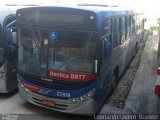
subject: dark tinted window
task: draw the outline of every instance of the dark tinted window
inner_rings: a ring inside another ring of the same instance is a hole
[[[113,48],[116,48],[120,43],[120,18],[114,18],[113,29]]]
[[[101,36],[103,36],[107,34],[111,34],[111,29],[112,31],[111,24],[112,26],[111,19],[107,19],[102,22],[101,32]]]

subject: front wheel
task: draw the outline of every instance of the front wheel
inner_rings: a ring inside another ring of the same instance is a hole
[[[133,59],[134,57],[135,59],[135,57],[138,52],[138,47],[137,42],[134,49]]]
[[[138,46],[136,42],[135,50],[135,54],[137,54],[138,50]]]
[[[110,89],[109,96],[113,94],[114,90],[116,87],[117,81],[117,77],[113,76],[112,76],[110,84]]]

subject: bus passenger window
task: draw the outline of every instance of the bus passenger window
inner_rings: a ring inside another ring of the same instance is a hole
[[[107,62],[111,55],[112,47],[112,19],[110,18],[105,19],[102,23],[101,30],[101,38],[102,42],[103,52],[102,51],[103,55],[103,59],[102,57],[103,61],[103,62]]]
[[[132,18],[132,33],[135,33],[135,25],[136,17],[134,15]]]
[[[122,17],[121,20],[121,25],[120,23],[121,29],[121,44],[125,42],[125,17]]]
[[[129,16],[126,16],[125,19],[125,38],[126,40],[129,39],[130,33],[130,21]]]
[[[112,48],[112,44],[110,39],[111,35],[107,36],[101,39],[103,39],[103,45],[104,47],[103,46],[104,52],[104,60],[110,58],[111,56]]]
[[[107,19],[103,21],[101,28],[101,36],[104,36],[108,34],[111,34],[112,29],[111,25],[112,27],[112,22],[110,18],[107,18]]]
[[[120,46],[120,29],[119,18],[115,18],[114,20],[113,27],[113,48],[116,48],[119,44]]]

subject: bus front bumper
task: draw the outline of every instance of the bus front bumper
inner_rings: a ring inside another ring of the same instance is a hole
[[[31,91],[27,90],[19,84],[18,84],[20,96],[27,101],[38,106],[43,107],[49,109],[50,109],[61,112],[75,114],[79,114],[93,116],[91,115],[97,114],[97,113],[99,109],[98,105],[93,98],[90,99],[86,101],[82,102],[72,102],[71,99],[62,99],[47,97]]]

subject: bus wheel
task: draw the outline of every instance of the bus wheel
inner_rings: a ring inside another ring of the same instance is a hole
[[[113,75],[111,81],[110,85],[110,89],[109,96],[113,94],[115,87],[116,89],[117,78],[114,76]]]
[[[135,59],[135,57],[138,52],[138,47],[137,42],[134,49],[133,59],[134,57]]]
[[[138,46],[136,42],[135,50],[135,54],[137,54],[138,50]]]

